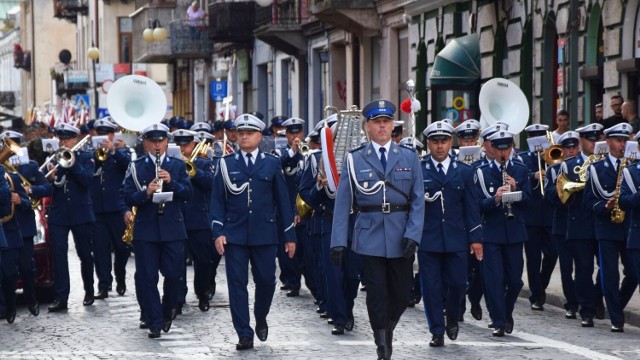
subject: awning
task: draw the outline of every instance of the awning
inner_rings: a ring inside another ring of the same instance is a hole
[[[431,73],[431,85],[469,85],[480,78],[480,55],[479,38],[477,34],[472,34],[454,39],[447,44],[436,56],[434,64]]]

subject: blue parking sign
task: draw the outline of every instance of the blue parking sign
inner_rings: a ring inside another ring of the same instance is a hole
[[[210,84],[210,93],[212,100],[217,101],[215,102],[220,102],[224,99],[223,98],[227,96],[227,82],[225,81],[211,81]]]

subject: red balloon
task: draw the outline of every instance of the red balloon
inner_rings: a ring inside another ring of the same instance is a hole
[[[406,99],[401,102],[400,106],[401,110],[406,113],[411,113],[411,99],[409,98]]]

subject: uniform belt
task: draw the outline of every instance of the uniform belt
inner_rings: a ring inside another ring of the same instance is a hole
[[[401,204],[403,205],[395,204],[383,204],[379,205],[375,205],[359,206],[354,207],[354,212],[380,212],[384,213],[395,212],[408,212],[411,207],[407,204]]]

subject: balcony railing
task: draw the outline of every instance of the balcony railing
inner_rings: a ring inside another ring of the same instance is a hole
[[[54,12],[54,17],[64,19],[75,23],[77,20],[77,14],[88,15],[88,0],[53,0]]]
[[[256,11],[256,25],[259,27],[265,25],[298,25],[308,21],[308,9],[306,0],[274,0],[272,5],[265,7],[259,7]]]
[[[11,91],[0,91],[0,106],[4,107],[8,109],[13,109],[15,106],[16,101],[15,92]]]
[[[251,2],[218,2],[210,4],[208,13],[210,20],[209,24],[211,37],[214,41],[227,42],[243,42],[250,41],[253,37],[253,32],[255,28],[255,18],[256,4],[252,0]]]
[[[138,9],[144,7],[176,7],[177,3],[177,0],[135,0],[135,8]]]
[[[171,55],[178,58],[205,58],[211,55],[213,48],[213,41],[210,39],[208,22],[205,20],[178,20],[171,22],[170,27]]]

